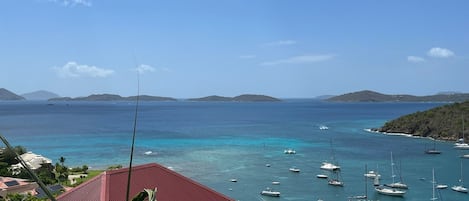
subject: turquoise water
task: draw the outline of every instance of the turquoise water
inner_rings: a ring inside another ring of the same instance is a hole
[[[278,103],[230,103],[166,102],[142,103],[138,117],[135,164],[156,162],[172,168],[176,171],[237,200],[346,200],[349,196],[363,194],[365,190],[364,174],[366,164],[370,170],[378,168],[385,184],[391,181],[390,153],[393,152],[396,167],[409,187],[407,194],[401,199],[376,194],[369,180],[367,190],[371,200],[429,200],[431,196],[431,172],[434,167],[439,182],[451,186],[457,183],[460,176],[460,155],[464,153],[453,149],[451,142],[437,142],[436,147],[444,153],[440,155],[427,155],[423,153],[426,146],[434,146],[430,140],[384,135],[366,132],[365,128],[379,127],[387,121],[402,115],[439,106],[443,103],[329,103],[307,100],[290,100]],[[80,166],[84,164],[99,170],[118,163],[127,167],[133,126],[134,103],[128,102],[58,102],[51,104],[47,102],[0,102],[0,132],[14,145],[21,145],[32,151],[57,161],[60,156],[65,156],[67,166]],[[326,180],[317,179],[315,175],[325,173],[318,168],[322,161],[331,159],[333,154],[342,167],[341,176],[346,185],[342,188],[329,186]],[[439,191],[445,200],[469,200],[469,195],[446,190]],[[281,192],[281,198],[260,197],[259,192],[268,186]],[[298,152],[294,155],[287,155],[282,152],[287,148],[293,148]],[[287,171],[294,166],[302,169],[299,174]],[[469,168],[469,160],[463,160],[465,173]],[[319,125],[327,125],[330,130],[320,130]],[[469,187],[469,172],[463,176]],[[279,181],[281,185],[271,185],[271,181]],[[152,155],[144,155],[145,151],[152,151]],[[230,178],[236,178],[238,182],[230,182]]]

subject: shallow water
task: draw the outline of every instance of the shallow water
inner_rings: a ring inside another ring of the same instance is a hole
[[[237,200],[347,200],[348,196],[365,193],[365,181],[363,175],[366,164],[369,170],[378,168],[384,184],[391,181],[391,171],[390,152],[394,155],[395,168],[409,186],[407,194],[401,199],[376,194],[369,179],[367,190],[371,200],[429,200],[431,196],[431,172],[434,167],[439,182],[451,186],[457,183],[460,176],[460,155],[464,153],[453,149],[450,142],[437,142],[436,147],[444,153],[440,155],[427,155],[423,153],[425,147],[434,145],[430,140],[377,134],[364,131],[365,128],[378,127],[387,121],[402,115],[439,106],[443,103],[330,103],[308,100],[291,100],[277,103],[143,102],[138,116],[135,164],[156,162],[172,168],[176,171]],[[67,166],[80,166],[84,164],[100,170],[117,163],[127,167],[133,126],[134,102],[56,102],[52,104],[47,102],[0,102],[0,132],[14,145],[21,145],[32,151],[57,161],[60,156],[65,156]],[[342,167],[341,176],[345,183],[345,187],[335,187],[328,185],[326,180],[316,178],[317,174],[325,173],[318,168],[323,160],[331,160],[332,155]],[[446,190],[441,191],[444,200],[469,200],[469,195]],[[258,193],[268,186],[281,192],[281,198],[264,197]],[[294,148],[298,154],[287,155],[282,152],[287,148]],[[288,169],[294,166],[300,168],[301,173],[292,173]],[[469,169],[469,160],[463,160],[465,170]],[[319,130],[320,125],[327,125],[330,130]],[[281,185],[272,185],[271,181],[279,181]],[[230,178],[236,178],[238,182],[230,182]],[[463,176],[469,182],[469,173]],[[145,155],[145,151],[152,151],[151,155]]]

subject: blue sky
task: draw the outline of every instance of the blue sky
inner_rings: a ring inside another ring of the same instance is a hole
[[[469,1],[383,1],[237,0],[158,1],[153,0],[120,1],[110,0],[3,0],[0,9],[0,86],[19,94],[40,90],[48,90],[63,96],[83,96],[100,93],[111,93],[128,96],[137,94],[137,74],[140,73],[141,94],[183,98],[213,95],[234,96],[245,93],[269,95],[282,98],[311,97],[328,94],[338,94],[367,89],[389,94],[404,94],[429,95],[444,91],[469,92]]]

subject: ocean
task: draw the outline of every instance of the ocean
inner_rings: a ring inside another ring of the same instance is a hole
[[[349,196],[365,194],[365,188],[370,200],[392,201],[396,200],[427,201],[432,197],[432,168],[434,168],[437,181],[451,186],[459,183],[461,162],[465,173],[469,168],[469,160],[463,160],[459,156],[466,153],[452,148],[453,142],[436,142],[436,148],[444,152],[439,155],[425,155],[424,150],[434,144],[430,139],[390,136],[368,132],[363,129],[381,127],[385,122],[403,115],[436,107],[445,103],[334,103],[305,99],[296,99],[279,102],[251,103],[243,102],[141,102],[138,114],[134,164],[159,163],[237,200],[248,201],[296,200],[301,201],[322,199],[326,201],[347,200]],[[61,156],[66,158],[65,165],[72,167],[87,165],[93,169],[105,169],[112,165],[128,166],[135,107],[135,102],[67,102],[17,101],[13,102],[0,102],[0,133],[6,137],[13,146],[20,145],[33,152],[52,159],[55,164]],[[381,183],[391,183],[391,151],[394,159],[396,175],[410,186],[403,198],[379,195],[374,191],[372,180],[364,181],[365,165],[368,170],[378,170],[382,177]],[[327,184],[327,180],[315,178],[317,174],[329,174],[319,169],[323,161],[335,159],[341,167],[340,175],[345,187],[334,187]],[[469,200],[469,195],[455,192],[449,188],[438,191],[444,200]],[[267,187],[282,193],[279,198],[261,196],[260,192]],[[284,149],[293,148],[297,154],[284,154]],[[289,172],[291,166],[301,169],[300,173]],[[469,172],[463,177],[469,187]],[[278,181],[281,185],[272,185],[272,181]],[[323,124],[328,130],[319,129]],[[229,182],[233,177],[238,182]]]

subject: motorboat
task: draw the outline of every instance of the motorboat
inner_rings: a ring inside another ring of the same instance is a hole
[[[323,125],[318,128],[321,130],[328,130],[329,128],[327,126]]]
[[[326,179],[329,177],[327,175],[323,174],[319,174],[315,176],[318,178],[322,179]]]
[[[237,182],[237,179],[233,178],[229,180],[232,182]]]
[[[444,189],[448,188],[448,185],[442,184],[438,184],[434,187],[437,189]]]
[[[372,170],[371,170],[364,174],[365,177],[373,179],[376,177],[380,178],[381,176],[382,175],[378,174],[379,173]]]
[[[321,166],[320,165],[320,169],[332,171],[339,170],[340,168],[340,166],[334,164],[329,162],[323,162]]]
[[[465,154],[461,156],[461,158],[465,158],[469,159],[469,154]]]
[[[455,143],[455,144],[454,148],[457,149],[463,149],[465,150],[469,149],[469,144],[465,143]]]
[[[403,190],[393,189],[395,188],[389,188],[381,186],[379,186],[375,188],[375,191],[381,194],[385,195],[394,196],[398,196],[402,197],[407,192]]]
[[[284,152],[286,154],[296,154],[296,151],[292,149],[285,149]]]
[[[457,192],[466,193],[468,193],[469,191],[468,189],[461,185],[457,185],[459,186],[455,186],[451,187],[451,189]]]
[[[154,152],[150,151],[146,151],[145,153],[144,151],[144,155],[150,155]]]
[[[300,169],[295,167],[293,167],[288,169],[292,172],[299,173],[300,171]]]
[[[259,194],[266,196],[276,197],[280,197],[280,192],[271,190],[272,189],[268,188],[265,190],[261,191],[261,193]]]
[[[280,185],[280,182],[278,181],[274,181],[273,180],[272,185]]]

